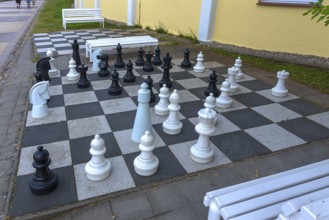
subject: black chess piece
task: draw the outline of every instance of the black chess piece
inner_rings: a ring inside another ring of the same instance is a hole
[[[146,60],[145,65],[143,67],[143,71],[146,72],[151,72],[155,69],[154,68],[152,64],[151,59],[153,55],[152,52],[151,54],[149,50],[147,54],[145,54]]]
[[[114,65],[115,68],[124,68],[125,66],[125,64],[122,59],[122,46],[120,44],[119,42],[116,48],[117,52],[116,53],[116,61]]]
[[[108,91],[109,95],[120,95],[122,92],[122,87],[120,86],[118,80],[119,82],[119,74],[115,69],[111,74],[111,78],[112,82],[109,88],[108,87]]]
[[[41,82],[43,78],[43,74],[41,70],[39,69],[41,68],[36,68],[36,71],[34,75],[35,81],[35,83]]]
[[[184,53],[184,58],[181,64],[181,67],[184,68],[190,68],[192,65],[189,59],[190,55],[190,53],[188,49],[186,49]]]
[[[98,76],[101,77],[106,77],[110,76],[110,72],[108,68],[109,67],[108,60],[109,57],[108,54],[100,54],[102,55],[97,55],[97,59],[100,59],[101,60],[99,64],[100,71],[99,69],[98,74]]]
[[[152,62],[153,65],[158,66],[156,65],[161,65],[162,63],[162,61],[160,57],[160,49],[158,45],[155,50],[155,54],[154,58]]]
[[[144,52],[142,48],[140,48],[137,53],[137,60],[135,62],[136,66],[143,66],[145,65],[144,56]]]
[[[166,55],[167,56],[163,57],[163,64],[161,66],[162,69],[164,70],[162,78],[159,82],[160,89],[161,88],[162,88],[165,83],[167,87],[170,88],[172,87],[172,81],[170,80],[169,71],[172,67],[171,63],[172,57],[168,54],[170,53],[166,53]]]
[[[154,95],[152,88],[153,86],[153,80],[150,75],[149,75],[147,79],[145,79],[145,83],[147,83],[148,87],[148,88],[150,91],[150,99],[149,103],[154,103],[156,99],[155,93]]]
[[[77,87],[80,88],[86,88],[90,87],[90,82],[87,76],[87,73],[86,73],[88,69],[88,66],[84,66],[84,64],[80,65],[78,67],[80,75],[80,78],[78,82],[77,83]]]
[[[136,77],[133,73],[133,64],[130,59],[126,65],[127,72],[126,73],[124,77],[123,76],[123,81],[126,83],[131,83],[136,81]]]
[[[43,149],[43,146],[38,146],[36,151],[33,155],[33,166],[36,170],[35,174],[31,178],[28,183],[30,189],[33,194],[38,195],[43,195],[48,194],[52,192],[57,188],[58,184],[58,174],[48,168],[51,162],[51,160],[49,157],[49,152],[45,149]]]
[[[79,71],[78,68],[78,66],[82,64],[81,61],[79,51],[79,45],[77,41],[77,39],[74,39],[73,43],[70,45],[72,45],[73,55],[72,53],[72,58],[75,60],[77,68],[76,66],[76,69],[78,71]]]
[[[214,71],[210,74],[209,79],[209,84],[207,88],[205,89],[204,93],[206,97],[210,95],[210,93],[213,93],[214,97],[218,97],[219,95],[219,91],[216,84],[217,80],[217,75],[216,71]]]

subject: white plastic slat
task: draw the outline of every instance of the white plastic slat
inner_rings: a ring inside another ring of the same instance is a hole
[[[329,198],[325,198],[325,199],[320,200],[302,207],[301,211],[300,212],[303,220],[328,220],[329,218]]]

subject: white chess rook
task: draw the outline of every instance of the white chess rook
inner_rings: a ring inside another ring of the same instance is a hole
[[[227,79],[222,83],[221,89],[220,87],[221,92],[220,96],[216,98],[216,106],[220,107],[221,108],[230,108],[232,105],[232,100],[229,96],[230,86],[230,84]]]
[[[203,63],[204,59],[204,56],[201,51],[197,56],[197,62],[193,69],[195,71],[193,72],[200,73],[201,73],[205,71],[205,67]]]
[[[86,177],[90,180],[95,181],[99,181],[103,180],[109,176],[111,171],[111,164],[109,160],[105,159],[104,155],[106,151],[105,143],[103,139],[97,134],[90,144],[91,147],[89,152],[92,156],[91,160],[85,165],[85,171]]]
[[[101,49],[93,51],[92,56],[92,63],[93,61],[92,67],[92,71],[94,72],[98,72],[100,69],[99,65],[100,61],[100,59],[97,59],[97,56],[102,54],[104,52],[102,51],[104,50]]]
[[[169,113],[168,104],[169,106],[168,98],[169,100],[169,90],[166,85],[165,83],[160,90],[159,97],[159,101],[158,103],[155,107],[155,113],[158,115],[168,115]]]
[[[49,113],[47,104],[47,100],[50,98],[49,89],[49,81],[41,81],[32,86],[30,90],[29,95],[30,103],[32,104],[32,108],[31,115],[34,118],[42,118],[48,115]]]
[[[69,72],[66,76],[67,79],[71,81],[78,80],[80,77],[79,73],[76,70],[76,63],[74,59],[72,57],[71,60],[69,62]]]
[[[147,131],[149,131],[153,136],[153,131],[151,121],[150,110],[149,106],[150,96],[150,89],[149,91],[148,86],[145,82],[141,84],[141,89],[138,90],[138,106],[136,114],[132,132],[131,139],[135,142],[139,143],[143,134]]]
[[[272,95],[278,97],[283,97],[287,96],[288,92],[287,88],[285,86],[285,82],[289,75],[289,72],[283,70],[278,72],[277,71],[277,75],[278,81],[275,87],[273,88],[272,89]]]
[[[141,154],[135,158],[134,163],[134,168],[136,173],[142,176],[149,176],[154,174],[158,171],[159,162],[158,158],[153,154],[154,146],[154,139],[152,135],[151,135],[149,131],[146,131],[144,135],[142,136],[140,141],[139,148],[141,150]]]
[[[237,92],[239,88],[239,86],[236,82],[235,77],[237,75],[238,71],[238,69],[233,66],[234,67],[228,68],[228,80],[230,84],[230,92],[233,93]]]
[[[236,79],[238,80],[243,78],[244,74],[241,69],[242,65],[242,61],[240,57],[238,57],[235,61],[234,68],[235,66],[238,70],[238,72],[236,76],[235,75],[235,79]]]
[[[217,112],[214,110],[216,106],[216,99],[213,94],[214,93],[210,93],[210,94],[206,99],[204,105],[205,108],[209,108],[215,111],[216,115],[213,122],[215,127],[217,123]]]
[[[56,76],[59,72],[59,70],[55,67],[54,62],[55,59],[53,57],[53,51],[50,49],[48,49],[46,55],[48,57],[50,57],[49,63],[51,68],[48,72],[50,76]]]
[[[195,130],[199,135],[199,137],[196,144],[191,147],[190,151],[192,160],[198,163],[208,163],[212,161],[214,156],[214,150],[210,145],[209,136],[215,132],[215,128],[213,124],[213,121],[216,116],[216,112],[213,110],[209,108],[203,108],[205,109],[201,109],[198,113],[199,117],[199,123],[195,126]]]
[[[178,117],[179,109],[180,111],[179,99],[179,95],[177,92],[177,90],[173,90],[175,91],[170,95],[169,99],[170,103],[168,107],[168,108],[170,111],[169,115],[166,121],[164,121],[162,125],[163,129],[163,131],[167,134],[173,135],[177,134],[181,132],[183,126],[181,121],[179,121]]]

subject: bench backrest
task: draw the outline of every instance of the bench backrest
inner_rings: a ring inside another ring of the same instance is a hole
[[[62,9],[62,16],[63,18],[78,17],[100,17],[101,15],[101,9],[98,9],[94,8],[92,9]]]

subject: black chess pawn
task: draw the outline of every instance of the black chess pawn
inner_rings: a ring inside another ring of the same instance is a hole
[[[133,64],[130,59],[126,65],[127,72],[126,73],[124,77],[123,76],[123,81],[126,83],[131,83],[136,81],[136,77],[133,73]]]
[[[80,78],[78,82],[77,83],[77,87],[80,88],[86,88],[90,87],[90,82],[87,76],[87,73],[86,73],[88,69],[88,66],[84,66],[84,64],[80,65],[78,67],[80,75]]]
[[[136,66],[143,66],[145,65],[144,56],[144,52],[142,48],[140,48],[137,53],[137,60],[135,62]]]
[[[207,88],[205,89],[204,93],[207,98],[210,94],[211,93],[213,93],[214,97],[218,97],[219,95],[219,91],[216,84],[217,80],[217,75],[216,71],[214,71],[210,74],[209,79],[209,84]]]
[[[181,67],[184,68],[190,68],[192,65],[189,59],[190,55],[190,53],[188,49],[186,49],[184,53],[184,58],[181,64]]]
[[[70,45],[72,45],[73,55],[72,53],[72,58],[75,60],[76,64],[77,68],[76,66],[77,71],[79,71],[78,68],[78,66],[82,64],[81,61],[79,51],[79,45],[77,41],[77,39],[74,39],[73,43]]]
[[[125,66],[125,64],[122,59],[122,46],[120,44],[119,42],[116,48],[117,52],[116,53],[116,61],[114,65],[115,68],[124,68]]]
[[[151,72],[155,69],[154,68],[152,64],[152,61],[151,60],[153,55],[149,50],[147,54],[145,54],[146,60],[145,65],[143,67],[143,71],[146,72]]]
[[[167,87],[170,88],[172,87],[172,81],[170,80],[169,71],[172,67],[171,63],[172,57],[171,57],[168,52],[164,58],[163,56],[163,64],[161,66],[162,69],[164,70],[163,73],[162,79],[159,81],[159,85],[161,89],[165,83]]]
[[[58,174],[49,169],[49,166],[51,162],[51,159],[49,158],[49,154],[47,150],[43,149],[43,146],[38,146],[36,151],[33,155],[33,166],[36,170],[35,174],[31,178],[28,183],[30,189],[33,194],[38,195],[43,195],[48,194],[55,190],[57,188],[58,184]]]
[[[150,99],[149,103],[154,103],[156,99],[155,93],[154,95],[152,88],[153,88],[153,80],[150,75],[149,77],[148,75],[148,77],[145,81],[146,84],[147,82],[148,88],[150,91]]]
[[[109,88],[108,87],[108,91],[109,95],[120,95],[122,92],[122,88],[119,84],[119,74],[115,69],[111,74],[111,78],[112,82]]]
[[[160,49],[158,45],[155,50],[155,54],[154,58],[152,62],[152,64],[158,66],[156,65],[161,65],[162,63],[162,61],[160,57]]]
[[[99,69],[98,74],[98,76],[101,77],[108,77],[110,74],[110,72],[108,68],[109,67],[108,60],[109,57],[108,54],[100,54],[102,55],[97,55],[97,59],[100,59],[101,60],[99,64],[100,71]]]

